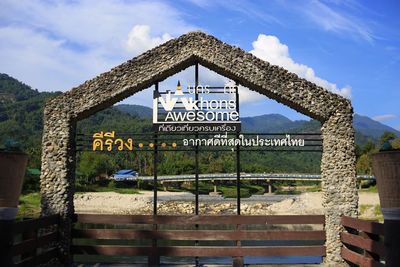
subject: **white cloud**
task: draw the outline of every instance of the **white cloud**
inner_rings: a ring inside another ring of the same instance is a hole
[[[382,115],[378,115],[371,118],[374,120],[380,122],[382,122],[395,119],[397,118],[397,115],[393,114],[384,114]]]
[[[139,54],[160,44],[172,39],[171,35],[167,33],[164,34],[160,37],[157,36],[153,38],[150,34],[150,26],[146,25],[136,25],[131,30],[128,35],[128,39],[126,42],[126,46],[127,50],[135,54]]]
[[[303,14],[312,21],[319,27],[326,31],[336,33],[345,36],[349,36],[356,40],[363,40],[372,43],[377,39],[370,25],[374,25],[373,24],[359,16],[361,10],[363,14],[374,12],[366,9],[362,4],[355,1],[331,1],[309,0],[307,1],[280,1],[288,8],[292,8],[298,13]]]
[[[200,66],[199,69],[199,77],[201,81],[204,85],[219,86],[223,86],[227,85],[234,86],[235,82],[215,72],[204,67]],[[268,99],[265,96],[249,89],[246,87],[239,85],[239,89],[240,101],[241,104],[248,104]],[[193,73],[188,73],[192,78],[193,80]]]
[[[289,49],[287,45],[281,43],[279,39],[276,36],[260,34],[257,39],[257,40],[253,42],[253,48],[250,52],[261,59],[265,60],[272,64],[277,65],[286,69],[289,71],[294,73],[330,91],[341,95],[349,99],[351,95],[351,86],[346,86],[342,88],[338,88],[336,84],[330,82],[317,76],[312,68],[308,66],[303,64],[297,63],[290,57],[289,53]]]
[[[0,6],[0,71],[8,74],[40,90],[67,90],[105,71],[174,36],[178,36],[195,28],[182,19],[183,15],[173,7],[163,2],[137,1],[78,0],[74,1],[61,0],[59,1],[1,0]]]
[[[165,41],[196,28],[184,21],[183,15],[175,8],[163,2],[137,1],[78,0],[74,1],[61,0],[59,1],[1,0],[0,6],[0,71],[8,74],[40,90],[58,90],[65,91],[84,82],[132,57]],[[316,77],[312,69],[300,64],[295,63],[290,59],[287,47],[277,40],[267,42],[263,40],[266,35],[261,35],[253,44],[254,48],[253,53],[262,58],[270,61],[275,64],[285,63],[289,66],[297,67],[294,72],[298,71],[314,81],[323,83],[334,91],[338,90],[336,86]],[[222,84],[226,83],[226,78],[209,71],[202,71],[203,82],[213,84]],[[242,103],[251,103],[264,98],[258,93],[240,88]],[[345,95],[349,95],[351,88],[345,87],[340,90]],[[192,73],[183,75],[189,82]],[[277,63],[272,62],[275,58]]]
[[[167,78],[159,83],[160,91],[171,90],[175,90],[176,85],[178,80],[179,80],[184,89],[187,86],[194,86],[195,82],[195,66],[190,66],[184,70],[177,73]],[[228,80],[226,77],[222,76],[217,73],[199,65],[199,84],[205,86],[203,85],[216,86],[223,86]],[[153,87],[152,90],[145,90],[136,94],[131,97],[124,100],[120,103],[129,104],[136,104],[145,105],[151,107],[152,103]]]
[[[264,95],[260,94],[257,92],[251,90],[246,87],[239,85],[239,96],[240,104],[248,104],[262,101],[267,99]],[[227,81],[226,81],[224,85],[227,86],[235,86],[235,82],[231,80]]]
[[[247,88],[248,87],[239,86],[240,102],[242,104],[248,104],[262,101],[267,99],[266,96],[259,93],[255,91],[253,91]]]

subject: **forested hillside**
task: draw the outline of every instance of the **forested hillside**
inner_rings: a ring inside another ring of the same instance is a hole
[[[40,169],[41,138],[43,123],[42,117],[44,104],[47,100],[60,94],[59,92],[39,92],[9,76],[5,74],[0,74],[0,148],[10,139],[19,142],[24,150],[30,155],[29,167]],[[99,131],[110,131],[114,130],[120,133],[151,133],[151,116],[152,112],[151,108],[135,105],[119,105],[104,110],[78,123],[77,132],[88,134]],[[320,153],[278,152],[243,152],[241,156],[241,167],[243,172],[285,172],[316,173],[320,171]],[[78,152],[77,172],[86,179],[90,179],[101,174],[110,174],[121,168],[131,168],[137,170],[142,174],[151,175],[153,166],[152,153],[144,152],[118,153],[113,154],[84,152]],[[242,127],[244,131],[251,132],[318,132],[320,128],[320,122],[314,120],[306,121],[293,121],[279,114],[271,114],[259,116],[242,118]],[[194,154],[179,152],[160,153],[159,174],[181,174],[194,172]],[[218,173],[235,171],[235,153],[229,152],[203,152],[200,157],[200,167],[202,173],[214,172]],[[367,136],[369,126],[374,128],[374,135],[384,131],[386,126],[380,124],[368,118],[362,118],[364,132],[357,131],[357,121],[359,117],[355,116],[356,134],[357,141],[360,145],[357,149],[359,156],[370,152],[374,149],[377,139],[372,136]],[[368,172],[369,157],[358,165],[363,172]]]
[[[30,156],[29,166],[36,167],[40,167],[40,157],[41,137],[43,125],[43,111],[44,103],[49,99],[61,93],[58,92],[52,93],[45,92],[41,93],[5,74],[0,74],[0,147],[10,140],[18,141],[22,147]]]

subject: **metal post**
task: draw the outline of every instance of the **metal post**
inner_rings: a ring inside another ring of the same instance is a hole
[[[195,215],[199,215],[199,149],[198,145],[196,145],[195,152]],[[199,65],[196,61],[195,68],[195,100],[198,100],[198,93],[197,88],[199,84]],[[195,267],[200,266],[199,261],[199,257],[195,256]],[[197,239],[195,242],[195,246],[198,246],[199,243]],[[196,229],[200,228],[199,227],[199,225],[195,225]],[[197,120],[197,110],[195,114],[196,116],[196,122]],[[198,134],[196,132],[196,139],[198,138]]]
[[[153,214],[156,215],[157,215],[157,173],[158,153],[158,146],[157,142],[158,136],[158,129],[156,129],[154,133],[154,144],[153,163],[153,175],[154,180],[153,181],[153,195],[154,193],[153,200]],[[155,90],[157,94],[159,91],[159,85],[158,83],[159,82],[155,83]],[[158,109],[158,104],[157,107]]]
[[[240,180],[240,173],[241,169],[240,162],[240,145],[236,145],[236,174],[237,198],[237,215],[241,215],[241,211]],[[244,264],[243,257],[234,257],[233,260],[233,266],[236,267],[240,267],[244,266]],[[235,83],[236,87],[236,110],[239,115],[239,86],[238,82]],[[236,244],[237,247],[241,247],[241,241],[237,239]],[[240,133],[238,129],[235,137],[239,138]],[[240,225],[236,225],[236,229],[240,229]]]
[[[156,217],[157,213],[157,182],[158,160],[158,129],[156,129],[154,133],[154,139],[153,168],[153,214],[154,218]],[[156,254],[155,255],[149,256],[148,259],[148,265],[151,266],[159,266],[160,264],[160,256]],[[157,248],[157,239],[153,239],[152,242],[152,247],[155,251]],[[155,83],[155,92],[158,93],[159,89],[159,84],[157,83],[159,82]],[[156,223],[154,223],[153,225],[153,229],[155,232],[158,228]],[[156,108],[158,109],[158,103]]]
[[[198,182],[199,174],[199,148],[196,144],[195,151],[195,215],[198,215],[199,213],[199,187],[199,180]],[[199,84],[199,65],[197,62],[195,65],[195,100],[198,100],[198,96],[197,87]],[[196,132],[196,138],[198,138],[198,134]],[[197,111],[196,113],[196,121],[197,119]]]
[[[236,182],[237,188],[237,215],[240,215],[241,206],[240,195],[240,151],[240,147],[238,144],[236,147],[236,168],[237,178]],[[236,84],[236,110],[239,114],[239,91],[238,93],[239,85],[237,81]],[[237,131],[236,136],[238,139],[240,133],[241,132]]]

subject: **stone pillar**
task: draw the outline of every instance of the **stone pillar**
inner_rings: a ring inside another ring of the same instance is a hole
[[[322,180],[321,184],[323,193],[323,204],[325,213],[326,245],[326,253],[325,264],[328,266],[334,266],[347,265],[343,260],[341,256],[341,250],[342,244],[340,240],[340,234],[344,229],[341,225],[341,216],[345,215],[354,217],[357,216],[358,202],[358,196],[355,165],[355,155],[354,132],[352,125],[352,116],[351,105],[349,111],[343,110],[332,115],[323,124],[321,129],[323,138],[323,151],[321,165]]]
[[[74,213],[73,199],[74,191],[75,163],[75,131],[76,123],[70,120],[68,113],[63,113],[56,109],[53,110],[46,106],[44,117],[44,128],[42,140],[42,168],[40,181],[41,189],[41,212],[43,216],[55,214],[61,215],[60,232],[60,248],[61,260],[68,264],[71,262],[72,258],[70,253],[72,217]]]

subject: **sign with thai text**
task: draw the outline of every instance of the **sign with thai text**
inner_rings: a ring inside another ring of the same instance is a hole
[[[162,132],[239,132],[241,124],[238,107],[238,86],[234,85],[226,85],[222,87],[212,87],[207,85],[187,86],[185,91],[183,90],[179,81],[174,93],[169,90],[162,92],[154,91],[153,102],[153,127],[155,131]]]
[[[282,137],[267,138],[257,135],[250,138],[246,137],[242,134],[237,137],[228,137],[227,133],[223,134],[218,134],[211,137],[205,138],[187,138],[183,139],[183,146],[193,146],[191,147],[200,146],[226,146],[231,147],[235,146],[248,147],[305,147],[305,142],[304,138],[293,138],[290,134],[286,134]]]
[[[240,147],[247,148],[251,147],[254,148],[258,147],[263,148],[303,148],[306,146],[320,145],[321,139],[306,139],[305,136],[299,135],[284,134],[264,135],[229,134],[226,132],[222,134],[204,134],[200,136],[186,137],[170,138],[173,136],[160,136],[155,140],[150,140],[141,134],[129,136],[117,136],[116,131],[106,132],[101,131],[93,134],[91,139],[90,150],[95,151],[124,151],[147,150],[156,148],[163,150],[170,150],[200,147],[224,147],[229,148]]]

